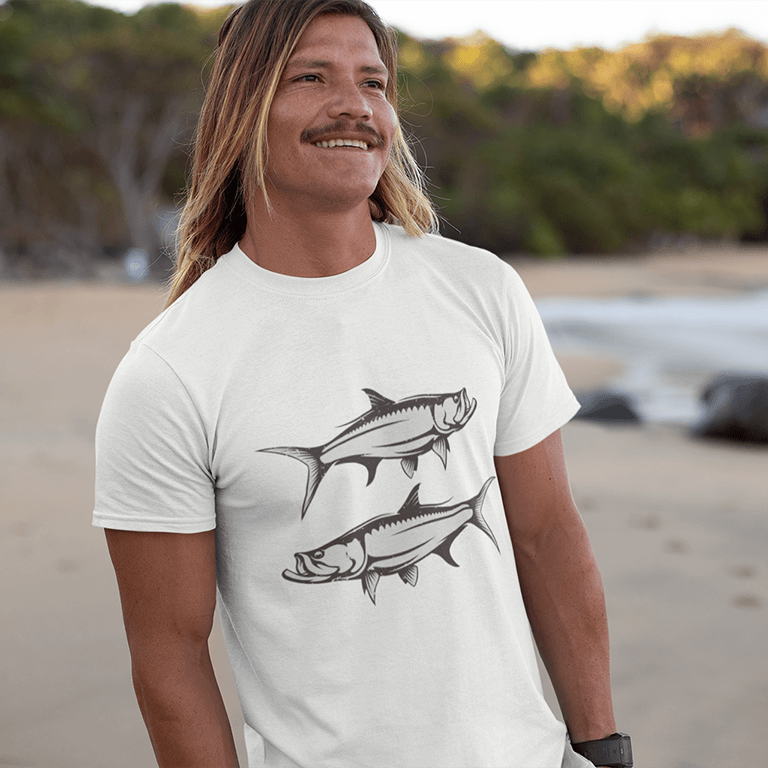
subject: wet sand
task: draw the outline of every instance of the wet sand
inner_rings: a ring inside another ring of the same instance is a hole
[[[145,286],[44,283],[0,286],[0,491],[3,513],[0,522],[0,681],[0,766],[48,768],[141,768],[155,765],[134,697],[115,583],[100,530],[91,528],[94,428],[107,382],[134,335],[161,310],[161,290]],[[572,486],[601,565],[608,603],[612,642],[614,697],[619,728],[633,734],[637,768],[724,768],[765,765],[761,735],[768,713],[768,449],[690,440],[682,429],[658,425],[612,428],[577,421],[563,429]],[[670,253],[630,259],[590,259],[544,263],[514,261],[535,296],[724,295],[768,285],[768,250],[720,249],[699,253]],[[575,390],[608,383],[621,369],[616,361],[570,355],[560,360]],[[215,662],[237,737],[242,721],[218,630],[212,641]]]

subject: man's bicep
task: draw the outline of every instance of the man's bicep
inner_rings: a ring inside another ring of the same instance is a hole
[[[523,544],[530,541],[546,530],[561,524],[578,515],[572,498],[568,481],[560,431],[557,430],[534,446],[522,452],[507,456],[496,456],[494,460],[501,493],[513,543]]]
[[[195,644],[207,640],[212,626],[216,591],[215,530],[187,534],[106,529],[105,534],[118,583],[127,635],[133,654],[141,647],[154,646],[181,641]]]

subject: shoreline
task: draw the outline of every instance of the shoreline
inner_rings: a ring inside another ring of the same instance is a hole
[[[768,245],[740,245],[736,247],[713,245],[699,249],[684,250],[676,249],[653,251],[635,255],[567,257],[549,260],[517,256],[503,256],[504,260],[517,270],[536,299],[589,297],[594,298],[637,296],[728,296],[768,289]]]
[[[538,257],[521,254],[498,254],[500,258],[518,271],[532,295],[537,299],[554,298],[645,296],[733,295],[768,289],[768,243],[723,243],[715,242],[689,247],[653,249],[634,253],[566,255],[555,257]],[[134,282],[127,277],[121,260],[117,258],[104,258],[94,263],[94,274],[90,276],[49,276],[21,277],[0,274],[0,289],[51,285],[72,286],[115,286],[145,289],[154,286],[162,293],[166,292],[163,283],[155,280]]]

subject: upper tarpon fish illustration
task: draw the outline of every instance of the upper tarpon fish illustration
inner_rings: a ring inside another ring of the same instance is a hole
[[[418,562],[434,552],[451,565],[458,567],[450,552],[451,544],[468,524],[473,524],[485,533],[499,550],[496,538],[480,512],[487,491],[494,477],[487,480],[478,494],[470,499],[451,506],[421,505],[418,498],[419,484],[414,487],[398,513],[373,518],[317,549],[295,554],[296,571],[284,570],[283,577],[292,581],[304,583],[323,583],[360,578],[364,591],[375,605],[376,589],[381,576],[397,573],[404,582],[415,587],[418,577]]]
[[[465,388],[455,393],[432,395],[419,395],[396,401],[391,400],[370,389],[363,389],[370,401],[370,409],[348,425],[344,431],[324,445],[316,447],[273,447],[261,451],[289,456],[305,463],[309,470],[306,491],[301,514],[303,518],[321,480],[332,465],[346,463],[360,463],[368,469],[368,485],[373,481],[379,463],[385,459],[399,459],[406,474],[411,478],[416,470],[419,456],[433,450],[446,466],[449,447],[447,439],[450,434],[462,428],[472,416],[477,404],[475,399],[470,400]]]

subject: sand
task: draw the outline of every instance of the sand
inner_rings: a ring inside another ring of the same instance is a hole
[[[93,433],[103,392],[130,340],[163,306],[160,289],[145,286],[43,283],[0,286],[0,497],[0,766],[51,768],[139,768],[155,765],[133,693],[115,582],[100,529],[92,529]],[[619,727],[633,735],[637,768],[724,768],[768,766],[762,740],[768,709],[768,449],[691,440],[681,428],[656,425],[611,428],[576,421],[563,429],[572,486],[600,562],[607,595],[612,643],[614,698]],[[632,259],[588,259],[543,263],[514,261],[535,296],[721,295],[768,285],[768,251],[719,248],[700,253],[667,253]],[[608,383],[621,369],[612,359],[567,356],[560,361],[576,390]],[[242,720],[218,629],[211,640],[215,662],[236,736],[240,737]]]

